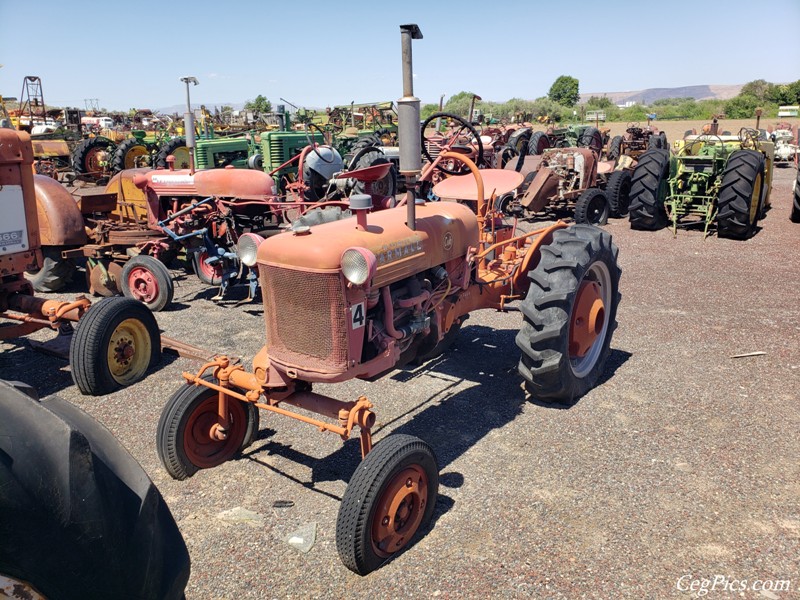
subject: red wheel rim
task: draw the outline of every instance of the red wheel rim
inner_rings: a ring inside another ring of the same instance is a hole
[[[199,468],[211,468],[222,464],[234,455],[242,445],[247,427],[247,418],[244,406],[241,401],[228,397],[228,413],[229,425],[228,434],[225,440],[219,440],[212,436],[212,430],[218,423],[218,400],[216,394],[200,403],[188,417],[183,437],[183,449],[190,462]]]
[[[157,280],[154,274],[148,269],[144,267],[138,266],[132,269],[128,275],[127,283],[133,298],[146,304],[150,304],[158,298],[159,292],[159,288]]]
[[[86,169],[89,174],[95,174],[103,171],[103,164],[107,158],[107,153],[105,148],[96,147],[88,150],[86,154],[85,161]]]
[[[220,278],[222,274],[221,272],[221,268],[209,264],[205,262],[208,257],[207,251],[204,251],[197,254],[197,262],[198,268],[203,275],[209,280]]]
[[[423,518],[428,503],[428,477],[420,465],[411,465],[394,476],[382,494],[373,517],[371,542],[375,553],[384,558],[399,551],[413,538]]]

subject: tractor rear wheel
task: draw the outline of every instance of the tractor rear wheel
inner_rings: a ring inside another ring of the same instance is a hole
[[[524,127],[514,131],[509,137],[506,146],[515,149],[520,154],[526,152],[530,140],[532,136],[532,131],[530,127]]]
[[[623,217],[627,215],[629,210],[631,183],[631,172],[626,169],[618,171],[614,171],[609,177],[606,187],[606,194],[609,204],[612,217]]]
[[[591,389],[602,375],[616,324],[617,307],[620,299],[619,290],[620,269],[617,264],[618,248],[613,244],[610,233],[589,225],[576,225],[554,232],[552,242],[542,247],[540,263],[528,274],[532,284],[520,308],[525,318],[515,341],[522,352],[518,369],[531,396],[543,400],[571,403]]]
[[[131,169],[137,167],[144,167],[149,165],[149,156],[150,150],[146,144],[137,138],[128,138],[121,142],[117,147],[114,153],[111,165],[111,170],[115,173],[127,169]]]
[[[106,428],[69,402],[54,396],[41,402],[25,390],[0,381],[0,479],[2,487],[0,499],[0,582],[6,575],[29,584],[45,597],[72,600],[91,598],[154,598],[174,600],[181,599],[190,574],[190,557],[176,523],[163,498],[141,467]]]
[[[648,150],[641,156],[631,178],[630,201],[630,222],[632,228],[644,230],[660,230],[666,225],[667,219],[664,207],[664,201],[666,197],[669,171],[669,153],[662,149]]]
[[[98,179],[108,174],[108,168],[113,156],[114,150],[116,146],[112,140],[99,136],[98,137],[88,138],[79,142],[72,151],[71,160],[72,168],[77,175],[83,175]]]
[[[796,180],[794,184],[793,203],[792,209],[790,217],[791,221],[795,223],[800,223],[800,169],[798,169],[797,176]]]
[[[175,158],[174,169],[188,169],[191,165],[191,156],[184,137],[176,137],[167,141],[160,146],[156,159],[156,168],[167,168],[167,157],[172,154]]]
[[[662,149],[662,140],[660,136],[654,135],[650,135],[648,139],[647,148],[648,150],[653,149]]]
[[[79,323],[70,343],[70,361],[73,381],[83,395],[104,395],[137,382],[160,360],[161,349],[158,325],[150,310],[143,304],[134,300],[117,296],[103,299],[93,305]]]
[[[550,148],[550,141],[545,132],[537,131],[532,134],[528,144],[528,155],[541,155],[545,149]]]
[[[383,563],[409,545],[417,532],[428,524],[433,514],[438,493],[439,471],[436,458],[430,446],[419,438],[408,435],[395,434],[387,437],[377,444],[359,465],[347,487],[338,513],[336,532],[336,547],[342,561],[347,568],[360,575],[365,575],[380,567]]]
[[[599,225],[606,225],[611,210],[605,191],[595,188],[590,188],[582,193],[576,202],[574,214],[576,223],[582,224]]]
[[[255,405],[232,398],[228,398],[228,414],[229,428],[224,441],[213,437],[212,432],[218,421],[218,392],[205,386],[183,385],[168,400],[162,412],[157,429],[157,453],[164,468],[174,479],[183,480],[193,475],[199,470],[218,466],[253,444],[259,429],[259,412]],[[204,380],[215,381],[209,375]]]
[[[717,231],[719,236],[737,239],[745,239],[754,234],[761,211],[761,204],[766,191],[764,186],[765,158],[760,152],[753,150],[740,150],[731,154],[723,172],[717,202]]]
[[[611,140],[607,154],[608,160],[616,160],[620,157],[621,153],[621,146],[623,137],[618,135]]]
[[[587,127],[578,138],[577,145],[579,147],[585,147],[590,149],[599,155],[601,154],[603,146],[603,140],[602,135],[598,129],[594,127]]]
[[[60,253],[57,249],[52,250],[48,249],[43,251],[44,255],[43,263],[41,267],[38,271],[28,273],[27,278],[31,283],[35,291],[40,292],[55,292],[64,288],[71,280],[76,268],[74,264],[71,260],[61,258]]]
[[[152,312],[159,312],[171,303],[174,293],[174,284],[170,273],[166,266],[159,260],[149,255],[139,255],[128,260],[122,271],[120,286],[124,296],[144,303]]]

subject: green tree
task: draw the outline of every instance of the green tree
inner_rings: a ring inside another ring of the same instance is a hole
[[[551,121],[556,122],[560,122],[564,117],[567,111],[565,107],[547,97],[537,98],[533,103],[532,108],[533,117],[536,119],[540,118],[547,118]]]
[[[572,107],[577,104],[580,98],[579,89],[579,82],[576,78],[565,75],[558,77],[551,87],[548,93],[548,98],[552,101],[567,107]]]
[[[732,119],[747,119],[754,118],[755,114],[755,109],[761,105],[762,101],[754,95],[743,93],[725,102],[725,118]]]
[[[250,110],[256,113],[262,114],[272,112],[272,107],[271,103],[267,98],[262,95],[258,95],[253,101],[249,100],[245,103],[244,108],[246,110]]]
[[[756,98],[757,102],[762,103],[766,101],[772,90],[775,86],[763,79],[759,79],[750,82],[744,85],[741,90],[739,96],[751,96]]]
[[[426,119],[430,116],[438,111],[438,104],[429,103],[421,106],[421,112],[420,116],[422,120]]]
[[[471,117],[472,116],[467,114],[474,95],[472,92],[462,91],[449,98],[445,104],[444,103],[443,111],[465,118]],[[476,101],[475,107],[484,110],[481,102]]]

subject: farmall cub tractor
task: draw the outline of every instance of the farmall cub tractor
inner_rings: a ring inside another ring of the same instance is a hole
[[[347,486],[337,518],[336,546],[344,565],[358,574],[367,574],[404,548],[431,519],[436,502],[439,477],[436,458],[429,444],[410,435],[389,435],[373,445],[371,429],[376,419],[372,402],[364,396],[348,403],[316,392],[317,386],[354,379],[374,379],[412,360],[422,361],[446,349],[471,311],[486,308],[498,310],[519,299],[524,319],[516,341],[522,352],[518,368],[530,393],[544,400],[570,402],[591,389],[603,371],[615,325],[620,271],[610,234],[592,226],[557,224],[521,235],[500,220],[484,197],[488,189],[493,199],[517,186],[521,176],[513,171],[479,170],[465,155],[446,151],[443,159],[461,159],[471,174],[445,180],[460,183],[463,200],[476,202],[478,211],[463,203],[415,201],[413,189],[420,169],[419,100],[413,97],[410,39],[422,37],[416,25],[402,25],[404,96],[399,102],[401,168],[409,190],[406,205],[369,214],[369,196],[355,194],[349,198],[355,217],[276,235],[242,253],[242,261],[256,264],[263,292],[267,339],[249,371],[226,356],[218,356],[195,373],[183,373],[186,383],[167,401],[157,429],[157,449],[163,465],[174,478],[183,479],[228,460],[253,439],[259,409],[303,421],[347,439],[358,426],[363,460]]]

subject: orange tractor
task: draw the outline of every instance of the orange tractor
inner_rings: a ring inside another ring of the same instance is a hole
[[[173,478],[184,479],[203,469],[223,464],[252,441],[259,422],[259,410],[296,419],[347,439],[359,427],[362,461],[346,488],[337,519],[336,546],[343,563],[356,574],[367,574],[404,549],[433,516],[440,476],[434,452],[426,442],[409,435],[389,435],[373,445],[374,405],[366,396],[347,402],[319,393],[316,386],[355,379],[372,380],[406,363],[426,361],[446,350],[471,312],[483,308],[502,310],[512,301],[521,301],[522,323],[515,341],[521,350],[519,371],[530,394],[540,399],[571,403],[592,388],[603,372],[616,322],[620,271],[610,234],[592,226],[557,224],[523,234],[493,209],[495,198],[519,186],[522,176],[505,170],[480,170],[462,153],[445,151],[441,160],[461,160],[470,173],[445,179],[433,193],[441,197],[453,197],[455,187],[462,202],[428,202],[414,196],[420,167],[419,100],[412,95],[411,40],[422,37],[417,25],[402,25],[404,96],[399,102],[401,172],[408,188],[405,205],[368,215],[372,203],[368,195],[352,194],[349,206],[356,216],[280,234],[265,240],[244,237],[239,246],[240,259],[258,269],[264,300],[267,340],[248,369],[227,356],[217,356],[194,373],[184,372],[185,383],[166,403],[157,428],[157,449],[162,464]]]

